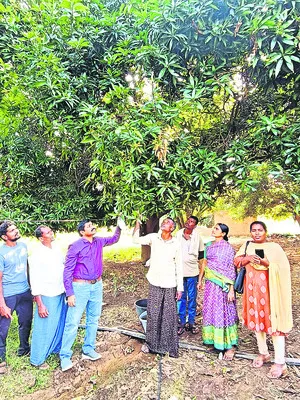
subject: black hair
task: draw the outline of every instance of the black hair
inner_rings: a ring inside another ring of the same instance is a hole
[[[266,233],[267,231],[267,227],[265,223],[261,221],[255,221],[251,223],[250,226],[250,233],[252,230],[253,225],[258,224],[262,226]]]
[[[195,220],[197,226],[199,222],[199,221],[198,217],[191,215],[193,216],[188,217],[191,218],[194,220]]]
[[[217,224],[220,228],[223,233],[225,233],[224,237],[222,238],[226,241],[228,241],[228,239],[229,228],[226,224],[222,223],[217,223]]]
[[[7,234],[7,231],[10,226],[15,225],[14,221],[6,220],[2,222],[0,226],[0,237],[4,240],[2,237],[2,236]]]
[[[90,222],[92,222],[88,219],[83,219],[85,220],[80,221],[77,227],[77,230],[80,236],[82,236],[81,233],[81,231],[84,231],[85,225],[86,224]]]
[[[39,240],[40,236],[41,238],[43,234],[42,229],[44,228],[48,228],[44,225],[41,225],[37,227],[35,231],[35,235]]]

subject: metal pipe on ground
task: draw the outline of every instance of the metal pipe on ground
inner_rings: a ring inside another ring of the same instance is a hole
[[[128,336],[138,339],[145,340],[145,334],[141,332],[128,329],[124,328],[112,327],[104,327],[98,326],[97,330],[100,331],[116,332]],[[212,353],[212,351],[204,347],[194,345],[183,341],[179,341],[179,347],[184,349],[191,350],[201,351],[207,353]],[[257,355],[249,354],[236,351],[235,357],[238,358],[253,360]],[[296,358],[286,357],[286,364],[294,366],[300,366],[300,359]],[[85,325],[79,325],[79,328],[85,329]],[[275,360],[270,360],[273,362]]]

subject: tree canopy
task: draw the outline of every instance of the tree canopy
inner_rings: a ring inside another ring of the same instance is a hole
[[[300,134],[299,114],[300,38],[299,29],[300,1],[272,0],[182,0],[178,1],[154,0],[103,1],[97,0],[60,0],[28,1],[2,0],[0,7],[0,144],[1,216],[32,221],[43,219],[77,219],[83,216],[108,220],[120,211],[129,218],[145,217],[166,212],[177,215],[183,210],[197,209],[201,212],[211,207],[219,196],[235,189],[249,195],[263,190],[259,182],[270,174],[284,186],[293,183],[290,195],[294,198],[299,188]],[[295,197],[293,212],[299,213],[299,198]]]

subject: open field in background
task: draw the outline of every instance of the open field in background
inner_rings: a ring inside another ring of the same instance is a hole
[[[126,229],[121,235],[119,242],[114,244],[113,246],[108,246],[104,248],[104,258],[110,260],[119,261],[138,260],[140,256],[140,245],[135,245],[132,241],[132,229]],[[66,233],[57,232],[55,235],[55,240],[53,244],[61,249],[64,254],[66,254],[69,245],[75,241],[79,238],[78,232]],[[29,255],[39,243],[37,238],[31,236],[29,237],[23,237],[20,239],[26,243],[28,247]],[[96,236],[102,236],[104,237],[112,235],[114,231],[114,228],[111,229],[101,228],[97,230]]]
[[[133,229],[127,229],[122,232],[119,242],[111,246],[104,247],[104,259],[114,261],[120,261],[140,260],[140,246],[132,242],[132,233]],[[65,255],[70,244],[79,238],[78,232],[66,233],[57,232],[55,235],[54,245],[59,247]],[[39,243],[35,237],[31,236],[32,237],[23,237],[19,240],[23,241],[27,244],[29,253],[30,254]],[[114,228],[111,229],[101,228],[97,230],[97,236],[101,236],[105,237],[113,234]],[[203,227],[203,233],[202,237],[205,243],[209,242],[213,239],[210,235],[211,229]],[[243,237],[230,237],[230,240],[233,244],[247,238],[247,236]]]
[[[111,246],[104,248],[104,255],[106,259],[118,261],[125,261],[130,260],[131,255],[135,261],[139,259],[140,252],[139,250],[140,246],[133,243],[132,238],[132,234],[133,228],[127,228],[122,231],[119,242]],[[282,234],[287,236],[297,236],[300,232],[299,225],[291,219],[280,221],[269,220],[265,218],[261,217],[260,220],[263,220],[267,225],[270,234]],[[69,245],[80,237],[77,232],[66,233],[64,232],[56,232],[55,236],[56,240],[53,244],[57,245],[65,254]],[[213,239],[210,235],[212,228],[210,227],[200,226],[201,234],[205,244]],[[28,237],[22,237],[22,240],[26,242],[30,253],[38,243],[38,241],[35,237],[32,236]],[[109,236],[113,234],[115,227],[108,228],[101,228],[97,229],[97,236]],[[240,236],[229,236],[229,240],[233,244],[237,243],[248,238],[247,234]]]

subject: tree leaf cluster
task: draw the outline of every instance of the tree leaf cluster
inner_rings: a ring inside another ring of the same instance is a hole
[[[263,162],[280,172],[282,178],[299,185],[299,1],[251,0],[172,0],[127,1],[73,0],[18,1],[6,0],[0,5],[0,147],[2,216],[23,220],[59,219],[71,220],[88,216],[97,220],[114,218],[116,210],[131,219],[169,212],[176,217],[183,210],[196,208],[201,212],[208,210],[219,196],[231,189],[253,192],[259,189],[253,176]],[[74,225],[66,223],[62,228],[71,229]],[[287,189],[291,198],[297,193]]]

